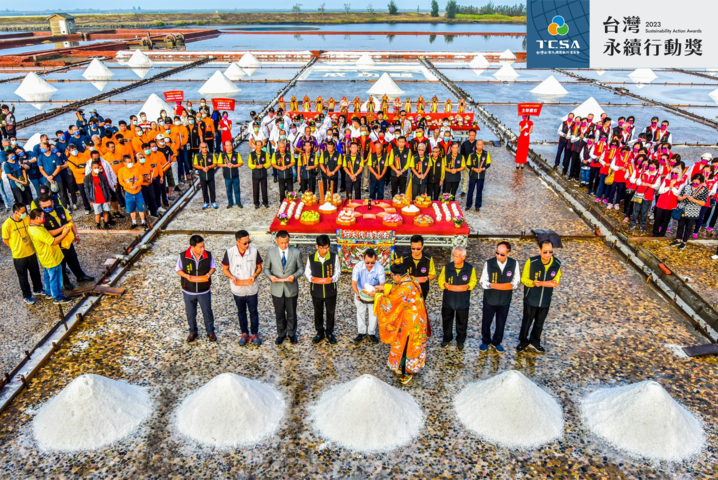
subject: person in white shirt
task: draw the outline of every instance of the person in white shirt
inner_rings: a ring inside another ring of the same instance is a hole
[[[354,266],[352,273],[352,289],[355,294],[355,304],[357,308],[357,322],[358,334],[353,341],[356,345],[362,342],[368,336],[374,344],[379,343],[377,318],[374,312],[374,301],[369,302],[361,299],[359,290],[366,290],[368,286],[379,292],[383,291],[384,284],[386,283],[385,270],[382,264],[378,262],[377,255],[373,248],[368,248],[364,253],[363,260]],[[368,313],[369,324],[367,329],[366,317]]]
[[[431,136],[430,134],[429,141],[431,146],[432,152],[434,147],[439,146],[439,143],[442,139],[439,128],[434,127],[431,131]]]
[[[502,241],[497,245],[495,257],[485,262],[479,283],[484,290],[482,321],[482,341],[479,348],[481,352],[485,352],[491,344],[500,354],[505,351],[501,344],[503,339],[505,324],[509,312],[513,291],[517,289],[520,282],[521,272],[517,261],[509,257],[512,245],[508,242]],[[496,318],[496,327],[492,337],[491,333],[491,327],[494,317]]]
[[[262,343],[258,333],[259,325],[258,300],[258,288],[257,280],[262,270],[263,261],[257,249],[250,245],[249,233],[245,230],[239,230],[235,235],[236,245],[226,251],[222,262],[223,274],[230,279],[230,287],[237,307],[241,333],[239,345],[244,347],[250,339],[254,345],[258,346]],[[249,310],[250,325],[248,327],[247,316],[247,310]]]
[[[354,138],[359,138],[361,134],[360,131],[360,123],[357,117],[352,118],[352,125],[349,127],[351,132],[351,137]]]
[[[312,344],[317,344],[326,338],[330,344],[336,344],[337,340],[333,332],[335,320],[335,311],[337,295],[337,283],[341,274],[341,266],[338,254],[330,251],[330,239],[325,233],[316,237],[316,252],[307,259],[305,275],[310,284],[310,290],[314,308],[314,318],[317,335],[312,339]],[[326,328],[323,319],[323,315],[326,308]]]
[[[261,121],[261,129],[263,134],[268,138],[270,133],[270,131],[274,124],[276,123],[277,119],[275,115],[274,107],[270,107],[267,114]]]

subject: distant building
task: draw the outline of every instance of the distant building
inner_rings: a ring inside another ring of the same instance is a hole
[[[48,20],[50,24],[52,35],[64,35],[77,33],[75,19],[73,16],[66,13],[57,13],[50,16]]]

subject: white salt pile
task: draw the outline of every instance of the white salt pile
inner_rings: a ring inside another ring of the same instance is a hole
[[[133,433],[152,411],[149,396],[144,388],[117,381],[95,374],[80,375],[43,406],[33,420],[33,429],[35,438],[42,449],[68,452],[99,449]]]
[[[717,104],[718,102],[718,89],[715,90],[709,93],[709,95]]]
[[[395,82],[388,73],[384,72],[382,75],[367,92],[369,95],[375,95],[380,97],[386,94],[389,97],[395,97],[405,93]]]
[[[417,437],[424,421],[421,408],[411,395],[387,384],[372,375],[365,374],[350,382],[338,385],[325,392],[314,406],[310,410],[310,417],[321,436],[348,449],[365,453],[391,450],[406,444]]]
[[[615,447],[628,453],[656,461],[680,461],[700,452],[705,442],[705,436],[701,422],[688,410],[679,404],[656,381],[646,381],[635,384],[598,390],[587,396],[581,403],[582,418],[587,427],[594,433]]]
[[[256,444],[277,432],[286,410],[286,403],[281,393],[268,384],[229,373],[219,375],[190,395],[183,401],[176,411],[177,427],[182,434],[202,444],[220,448],[232,448]]]
[[[98,59],[96,57],[88,66],[82,75],[85,79],[90,80],[97,80],[101,81],[110,80],[115,74]]]
[[[140,50],[136,49],[126,64],[131,67],[149,68],[153,66],[153,63],[150,58],[146,55]]]
[[[575,116],[579,116],[582,118],[586,118],[591,112],[594,116],[594,120],[599,118],[605,112],[600,105],[595,99],[594,97],[591,97],[573,110],[572,112]],[[567,116],[566,114],[562,120],[566,120]]]
[[[139,68],[135,67],[130,69],[141,79],[145,79],[149,73],[152,69],[150,68]]]
[[[246,52],[237,63],[241,68],[248,67],[252,67],[256,68],[261,65],[257,58],[249,52]]]
[[[221,71],[217,70],[203,85],[198,92],[204,95],[213,95],[226,94],[230,95],[238,92],[241,90],[233,84]]]
[[[228,78],[233,81],[241,80],[246,74],[242,69],[237,63],[231,63],[227,69],[225,70],[224,75]]]
[[[536,87],[530,91],[533,93],[540,95],[564,95],[568,93],[568,92],[555,77],[551,75]]]
[[[507,81],[513,80],[520,75],[515,71],[511,65],[506,64],[501,67],[495,74],[494,72],[494,77],[498,79],[498,80]]]
[[[640,68],[633,71],[632,73],[628,75],[635,83],[649,83],[656,79],[657,75],[649,68]]]
[[[365,53],[357,60],[356,65],[359,66],[375,66],[375,62],[369,54]]]
[[[564,425],[562,408],[553,397],[540,388],[518,371],[510,370],[494,377],[467,385],[454,399],[454,406],[459,419],[465,427],[487,441],[510,448],[519,449],[531,449],[561,438],[563,433]]]
[[[161,111],[164,110],[170,118],[172,115],[173,109],[170,105],[157,95],[153,93],[150,95],[137,114],[139,116],[141,112],[145,113],[149,121],[154,121],[161,117]]]
[[[34,72],[29,72],[14,93],[29,102],[46,102],[57,92],[56,88],[48,83]]]
[[[490,64],[483,54],[479,53],[469,62],[469,66],[472,68],[481,68],[488,67]]]
[[[23,147],[24,151],[29,151],[33,149],[34,147],[40,143],[42,134],[40,132],[36,132],[30,137]]]
[[[109,83],[108,81],[91,81],[90,83],[101,92],[106,88]]]
[[[512,52],[510,49],[506,49],[499,57],[500,60],[515,60],[518,58]]]

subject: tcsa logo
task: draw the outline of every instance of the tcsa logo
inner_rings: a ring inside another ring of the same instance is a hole
[[[575,40],[571,41],[567,40],[537,40],[540,49],[552,49],[561,50],[580,49],[579,41]],[[554,16],[552,22],[548,27],[548,33],[554,36],[565,36],[569,31],[569,25],[567,24],[562,16]]]

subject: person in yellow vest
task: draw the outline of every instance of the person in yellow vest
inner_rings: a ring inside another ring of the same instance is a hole
[[[206,210],[211,204],[212,208],[217,209],[215,194],[215,171],[218,166],[214,161],[213,156],[209,153],[207,143],[203,142],[200,145],[199,153],[195,154],[193,158],[193,165],[195,169],[199,171],[199,177],[204,201],[203,210]]]
[[[336,103],[332,96],[330,97],[327,103],[328,111],[330,112],[334,112],[335,110]]]
[[[28,234],[37,253],[38,261],[43,268],[43,272],[45,288],[45,295],[52,298],[55,304],[60,305],[72,302],[62,294],[63,279],[62,270],[62,262],[64,257],[60,247],[61,242],[71,233],[71,224],[65,224],[60,233],[54,238],[44,226],[44,213],[42,209],[37,208],[30,211],[30,221],[28,227]]]
[[[293,191],[293,168],[296,162],[293,156],[286,148],[287,146],[285,140],[280,140],[277,145],[277,150],[272,155],[272,166],[278,171],[279,187],[279,193],[280,201],[284,201],[287,193]]]
[[[358,142],[354,141],[350,144],[349,153],[343,158],[343,167],[346,177],[346,192],[350,197],[358,200],[361,199],[362,173],[364,166],[364,160],[358,151],[359,147]]]
[[[261,188],[263,204],[265,208],[269,207],[268,201],[267,184],[267,170],[271,167],[271,163],[269,155],[263,147],[263,143],[261,140],[254,143],[254,151],[250,152],[248,158],[248,166],[252,172],[253,201],[256,210],[260,208],[259,196]]]
[[[35,304],[33,293],[37,296],[44,295],[37,255],[31,241],[28,230],[30,222],[27,213],[27,208],[24,203],[14,203],[11,215],[2,225],[2,240],[10,248],[16,273],[20,284],[24,302],[29,305]],[[32,281],[32,291],[28,279],[28,272]]]
[[[243,161],[239,153],[233,151],[233,143],[230,139],[224,142],[224,151],[215,155],[217,164],[222,167],[224,180],[227,194],[228,202],[227,209],[232,208],[236,202],[237,208],[242,208],[240,183],[239,174],[239,167],[243,166]]]

